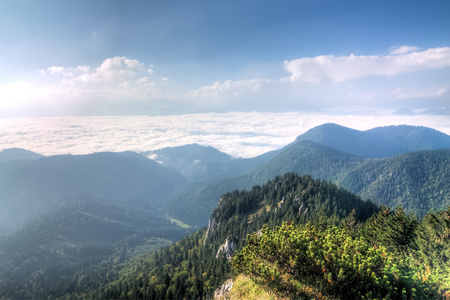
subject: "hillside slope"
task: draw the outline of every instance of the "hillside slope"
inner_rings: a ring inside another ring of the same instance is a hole
[[[80,273],[90,266],[111,260],[122,261],[133,255],[154,250],[159,247],[168,245],[186,235],[186,230],[171,223],[157,213],[137,208],[132,208],[121,205],[102,203],[87,199],[73,206],[63,208],[44,215],[30,222],[20,230],[11,235],[0,240],[0,298],[29,299],[46,298],[46,294],[53,293],[52,289],[60,284],[63,285],[75,278],[79,279]]]
[[[286,174],[260,186],[256,186],[248,191],[237,191],[225,194],[211,216],[209,227],[184,238],[170,247],[135,258],[115,270],[111,268],[107,276],[115,279],[90,290],[89,296],[95,298],[138,298],[145,297],[151,299],[193,299],[210,297],[218,286],[232,273],[226,257],[243,247],[247,234],[257,231],[265,224],[272,228],[281,224],[283,220],[289,220],[304,224],[308,222],[319,224],[338,222],[355,208],[356,220],[363,221],[378,211],[378,207],[372,203],[363,201],[358,197],[327,182],[312,179],[308,176],[300,176],[293,174]],[[99,271],[90,270],[91,278],[95,281],[96,276],[102,276]],[[77,286],[78,290],[90,289],[87,285]]]
[[[144,205],[157,207],[166,199],[171,197],[176,190],[185,183],[185,179],[175,170],[166,168],[151,160],[136,154],[132,158],[131,154],[110,153],[95,153],[87,155],[63,155],[40,158],[18,166],[0,177],[0,195],[1,221],[2,225],[15,225],[25,222],[32,216],[47,212],[62,205],[70,205],[74,198],[81,196],[88,196],[110,202],[139,202]]]
[[[181,146],[164,148],[156,150],[141,153],[145,155],[167,167],[173,168],[179,171],[189,182],[199,182],[211,180],[216,180],[243,175],[257,168],[266,163],[276,155],[277,151],[272,151],[253,158],[239,158],[235,159],[228,155],[212,147],[195,144]]]
[[[167,202],[167,208],[172,214],[188,223],[200,226],[207,223],[208,214],[222,194],[237,189],[247,189],[256,184],[260,184],[279,175],[289,172],[311,175],[315,178],[332,181],[342,187],[361,196],[365,199],[370,199],[378,203],[393,207],[400,205],[404,206],[408,211],[413,211],[420,217],[432,210],[443,210],[450,204],[450,181],[449,177],[450,149],[421,151],[380,159],[369,159],[342,152],[311,141],[299,141],[284,148],[269,162],[253,172],[244,176],[211,182],[205,185],[190,186],[183,194]]]

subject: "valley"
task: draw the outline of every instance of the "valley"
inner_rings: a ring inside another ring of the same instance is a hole
[[[450,136],[429,128],[412,126],[391,126],[359,131],[333,124],[325,124],[311,129],[283,148],[252,158],[234,158],[211,147],[195,144],[136,153],[132,152],[45,156],[22,149],[11,149],[0,152],[0,225],[1,232],[0,257],[0,297],[13,298],[132,298],[167,299],[210,297],[236,270],[258,282],[265,280],[261,270],[248,269],[241,259],[252,257],[246,237],[266,226],[270,231],[291,222],[299,226],[317,225],[319,235],[328,230],[340,230],[369,247],[380,245],[389,249],[399,240],[389,232],[383,241],[374,237],[374,220],[387,210],[386,228],[402,220],[411,224],[410,231],[401,252],[391,257],[394,261],[408,254],[412,262],[404,272],[419,272],[418,266],[422,263],[437,269],[428,275],[433,279],[426,287],[398,281],[396,288],[407,286],[405,293],[411,296],[414,290],[426,288],[431,295],[447,293],[450,285],[445,273],[447,269],[449,223],[442,217],[450,206]],[[309,282],[300,282],[294,273],[279,274],[269,288],[282,288],[281,295],[289,291],[310,297],[322,292],[341,297],[324,282],[317,286]],[[430,233],[444,235],[437,241],[442,252],[434,253],[428,248],[434,241],[424,237]],[[231,257],[242,250],[231,266],[226,256],[217,250],[225,244],[233,248]],[[392,281],[383,283],[385,296]],[[439,264],[431,255],[440,255]],[[427,223],[430,218],[441,221]]]

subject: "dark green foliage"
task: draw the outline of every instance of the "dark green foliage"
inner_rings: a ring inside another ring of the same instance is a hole
[[[381,211],[366,221],[361,231],[361,236],[372,245],[382,245],[392,252],[400,254],[405,254],[406,252],[411,246],[414,241],[416,233],[416,229],[419,224],[415,216],[411,214],[407,215],[402,208],[398,208],[394,211],[387,207],[382,207]]]
[[[417,265],[422,266],[424,278],[428,278],[439,282],[443,292],[446,292],[449,297],[450,295],[450,207],[445,211],[427,214],[423,219],[417,229],[415,240],[417,250],[414,255]]]
[[[238,254],[233,258],[233,265],[237,272],[242,272],[251,276],[262,284],[283,295],[302,296],[320,298],[324,295],[344,299],[432,299],[438,297],[438,288],[435,282],[423,281],[416,275],[415,271],[408,258],[401,258],[382,246],[373,245],[358,237],[354,238],[349,237],[345,231],[334,226],[321,229],[311,225],[297,226],[290,223],[285,223],[273,231],[266,226],[259,232],[251,235],[247,239],[248,245]]]

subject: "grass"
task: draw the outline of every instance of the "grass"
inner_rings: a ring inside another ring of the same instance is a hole
[[[189,229],[191,226],[187,224],[186,224],[179,220],[174,218],[172,218],[167,215],[166,214],[166,219],[168,220],[172,223],[174,223],[181,227],[185,229]]]

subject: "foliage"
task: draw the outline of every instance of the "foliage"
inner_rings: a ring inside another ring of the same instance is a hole
[[[445,211],[427,214],[417,228],[415,239],[415,245],[417,249],[413,256],[417,266],[422,267],[422,276],[424,279],[428,279],[439,282],[442,294],[443,292],[450,298],[450,207]]]
[[[292,223],[285,223],[273,230],[264,225],[261,231],[248,236],[247,241],[248,245],[238,254],[233,258],[233,265],[237,272],[242,272],[251,276],[262,284],[268,286],[284,295],[303,296],[319,298],[325,295],[345,299],[428,299],[437,297],[437,284],[433,281],[422,281],[411,266],[410,260],[406,257],[401,259],[385,247],[372,245],[361,238],[350,238],[345,231],[335,226],[330,226],[323,230],[310,224],[296,226]]]
[[[416,234],[416,229],[419,223],[413,214],[406,214],[402,208],[400,207],[394,210],[387,207],[382,207],[381,211],[366,221],[361,231],[361,236],[372,245],[383,245],[391,252],[401,254],[405,254],[412,245]]]

